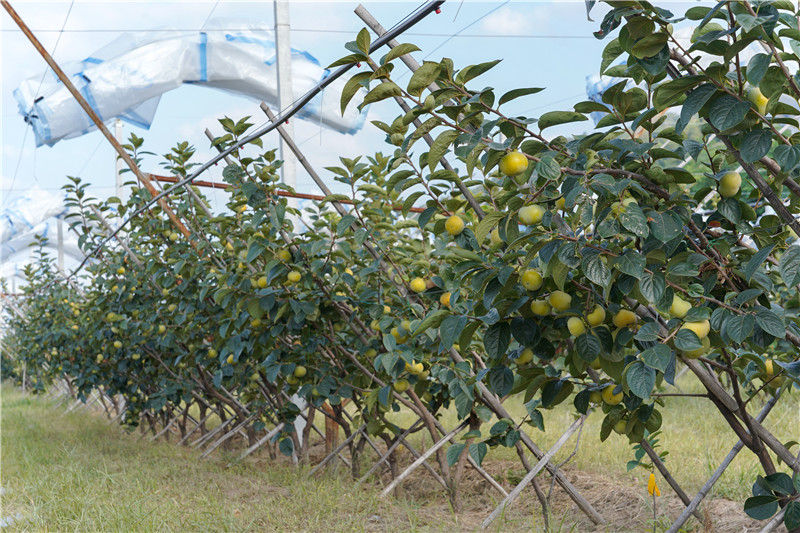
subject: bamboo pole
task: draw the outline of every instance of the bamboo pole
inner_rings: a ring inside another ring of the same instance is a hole
[[[424,453],[389,484],[380,495],[381,498],[385,498],[399,484],[415,470],[454,436],[464,429],[468,422],[467,420],[461,422],[458,426],[429,448]]]
[[[485,530],[506,508],[512,504],[525,488],[533,479],[550,461],[555,454],[568,440],[582,424],[587,415],[581,415],[561,436],[551,448],[527,474],[520,482],[481,524],[480,529]]]

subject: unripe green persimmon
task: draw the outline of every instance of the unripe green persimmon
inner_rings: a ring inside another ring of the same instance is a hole
[[[692,306],[690,303],[684,300],[677,295],[674,295],[672,303],[670,308],[670,312],[674,317],[679,318],[684,318]]]
[[[694,332],[701,341],[704,338],[709,334],[710,330],[710,323],[708,319],[694,322],[685,322],[681,327],[681,329],[686,329]]]
[[[534,355],[533,351],[529,348],[525,348],[519,355],[515,360],[515,363],[519,365],[525,364],[531,361]]]
[[[569,308],[571,304],[572,297],[564,291],[556,290],[551,293],[548,298],[548,301],[552,308],[558,311],[563,311]]]
[[[739,192],[742,181],[741,176],[738,172],[728,172],[721,177],[719,184],[719,194],[724,198],[735,196]]]
[[[545,210],[541,205],[532,205],[526,206],[520,209],[519,214],[519,219],[521,223],[528,226],[540,223],[542,221]]]
[[[409,389],[409,383],[406,379],[402,379],[397,381],[393,384],[393,386],[394,390],[399,393],[403,393]]]
[[[591,312],[586,315],[586,320],[590,327],[595,327],[603,323],[606,317],[606,313],[605,309],[601,306],[596,304],[594,308]]]
[[[542,285],[543,279],[540,273],[535,270],[527,269],[522,274],[520,277],[520,281],[523,286],[526,290],[534,291],[539,289]]]
[[[545,316],[551,313],[551,306],[547,301],[543,300],[535,300],[531,302],[530,308],[532,313],[539,316]]]
[[[570,317],[567,322],[567,327],[570,333],[573,337],[577,337],[582,334],[586,332],[586,328],[584,323],[582,319],[578,317]]]
[[[465,224],[462,218],[457,215],[452,215],[446,220],[445,224],[445,228],[448,233],[453,236],[457,236],[463,232]]]
[[[624,396],[623,392],[619,392],[618,394],[614,394],[613,392],[616,386],[615,384],[610,384],[602,390],[602,398],[605,403],[612,406],[617,405],[622,402]]]
[[[413,279],[410,283],[410,287],[413,292],[418,293],[424,292],[426,289],[426,282],[422,277],[418,277]]]
[[[764,115],[766,114],[766,107],[769,100],[761,91],[758,87],[753,87],[748,91],[747,96],[749,101],[754,104],[759,114]]]
[[[508,176],[515,176],[524,172],[528,166],[528,160],[526,156],[519,152],[510,152],[501,158],[499,165],[499,168],[502,173]]]
[[[612,321],[616,327],[621,328],[629,326],[635,324],[637,321],[637,315],[631,311],[626,309],[622,309],[616,313],[613,318]]]

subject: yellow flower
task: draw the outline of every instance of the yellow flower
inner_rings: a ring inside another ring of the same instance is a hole
[[[660,491],[656,483],[655,477],[654,473],[651,473],[649,478],[648,485],[648,491],[649,495],[660,496]]]

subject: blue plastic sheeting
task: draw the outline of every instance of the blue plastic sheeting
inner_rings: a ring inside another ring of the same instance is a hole
[[[147,129],[152,123],[161,95],[186,83],[221,89],[278,107],[278,93],[275,45],[268,32],[242,25],[240,31],[230,31],[231,23],[226,21],[224,30],[213,30],[218,24],[209,24],[205,32],[177,35],[168,31],[148,34],[125,34],[84,60],[65,64],[61,67],[103,121],[118,118]],[[14,92],[20,113],[32,127],[38,145],[53,145],[61,139],[76,137],[96,129],[89,117],[55,75],[47,76],[39,88],[43,76],[37,75],[23,82]],[[341,92],[347,80],[341,79],[332,84],[300,111],[299,117],[342,133],[354,134],[363,126],[367,112],[359,113],[356,104],[362,99],[356,96],[342,115],[340,108]],[[294,98],[300,97],[330,74],[307,52],[292,49],[292,86]]]

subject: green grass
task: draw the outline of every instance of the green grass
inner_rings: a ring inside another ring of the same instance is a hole
[[[470,472],[464,483],[465,512],[455,517],[440,489],[423,470],[405,484],[402,498],[379,500],[380,485],[378,481],[355,488],[345,469],[307,480],[306,470],[262,457],[225,469],[231,455],[215,452],[210,460],[200,460],[198,452],[164,442],[152,443],[107,422],[105,418],[89,413],[68,413],[45,398],[23,397],[17,389],[2,386],[2,486],[7,492],[2,498],[2,517],[22,513],[25,520],[6,530],[19,531],[472,531],[497,503],[497,497]],[[641,468],[627,474],[624,464],[633,456],[628,440],[614,434],[601,445],[598,436],[602,415],[595,413],[588,418],[578,454],[570,461],[569,470],[591,485],[575,483],[613,524],[606,531],[640,531],[652,517],[644,486],[648,474]],[[707,400],[696,398],[673,399],[664,414],[663,446],[671,452],[666,464],[689,493],[696,491],[727,453],[736,439]],[[759,468],[746,449],[740,454],[718,484],[712,497],[725,497],[742,502]],[[541,531],[539,510],[532,493],[528,492],[496,525],[497,531]],[[776,407],[766,424],[783,442],[796,437],[800,396],[795,392]],[[550,446],[573,420],[567,405],[545,413],[547,434],[527,429],[542,449]],[[486,467],[500,479],[522,471],[512,452],[498,447],[486,457]],[[562,493],[557,494],[554,521],[556,531],[584,531],[586,526],[573,526],[578,516]],[[620,510],[615,511],[601,498],[613,493]],[[556,456],[559,461],[573,451],[574,439]],[[698,389],[689,378],[679,384],[686,391]],[[524,409],[520,404],[508,403],[512,414],[519,415]],[[453,414],[445,414],[444,425],[452,428]],[[400,412],[394,417],[408,422],[409,414]],[[660,481],[665,497],[670,490]],[[422,431],[413,437],[421,441]]]
[[[282,464],[259,465],[241,464],[225,470],[225,458],[200,461],[196,452],[167,443],[153,443],[108,424],[105,419],[89,414],[65,414],[63,408],[54,409],[52,403],[40,398],[22,398],[18,391],[4,385],[2,392],[2,485],[6,490],[2,503],[3,517],[21,512],[26,520],[9,530],[42,531],[286,531],[364,530],[370,516],[378,515],[389,529],[405,529],[417,519],[412,507],[378,500],[376,490],[369,486],[356,490],[346,477],[331,476],[309,481],[294,467]]]

